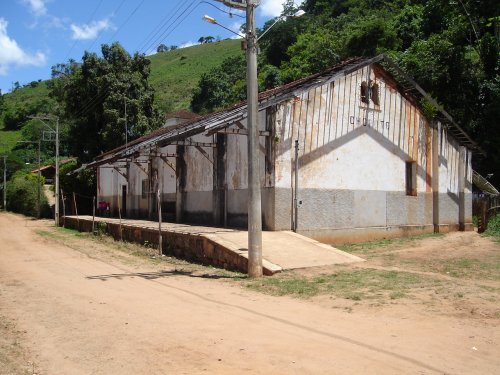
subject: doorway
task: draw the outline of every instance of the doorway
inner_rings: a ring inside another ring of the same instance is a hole
[[[122,216],[126,217],[127,209],[126,203],[127,201],[126,196],[127,198],[127,187],[126,185],[122,185],[121,205]]]

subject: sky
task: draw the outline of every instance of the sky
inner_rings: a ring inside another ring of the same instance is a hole
[[[138,52],[148,54],[154,53],[159,45],[184,47],[196,44],[199,38],[203,36],[219,37],[222,39],[234,37],[232,33],[220,27],[202,21],[202,16],[206,14],[214,18],[221,24],[237,32],[244,21],[244,12],[232,10],[218,1],[205,0],[0,0],[0,89],[2,93],[10,92],[15,81],[23,85],[33,81],[49,79],[52,65],[67,62],[70,58],[80,62],[85,50],[100,54],[100,46],[105,43],[120,42],[129,53]],[[261,0],[256,13],[257,26],[261,27],[266,21],[281,14],[283,0]],[[296,0],[297,5],[304,0]]]

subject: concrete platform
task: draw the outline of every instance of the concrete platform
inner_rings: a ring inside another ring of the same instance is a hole
[[[247,231],[242,230],[171,223],[162,223],[162,233],[163,253],[179,257],[243,272],[247,271],[248,252],[247,247]],[[364,261],[363,259],[290,231],[263,231],[263,266],[265,275],[270,275],[283,270],[341,264]],[[121,224],[119,219],[95,217],[100,229],[104,230],[115,238],[143,244],[146,242],[157,245],[159,241],[158,223],[151,221],[122,219]],[[60,221],[68,227],[88,232],[92,231],[92,216],[66,216]]]

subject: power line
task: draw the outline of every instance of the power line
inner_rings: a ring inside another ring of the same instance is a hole
[[[102,4],[103,0],[100,0],[97,6],[91,14],[87,22],[88,25],[91,22],[97,11],[100,7]],[[71,53],[73,49],[78,41],[76,38],[72,46],[66,55],[66,56],[64,59],[64,61],[66,61]]]
[[[118,7],[112,12],[112,14],[113,16],[117,14],[118,13],[125,2],[127,0],[122,0]],[[93,41],[89,48],[87,49],[90,51],[94,45],[96,41],[100,38],[100,35],[98,35]],[[115,35],[116,35],[123,25],[116,30],[112,37],[113,39]]]
[[[151,38],[154,38],[160,31],[173,17],[176,14],[183,3],[183,1],[181,0],[174,9],[172,15],[166,20],[162,23],[162,22],[154,28],[142,42],[136,48],[137,51],[140,51],[146,45],[151,41]],[[163,18],[166,19],[167,17]]]
[[[143,52],[147,52],[149,50],[154,47],[154,45],[158,44],[168,37],[200,4],[200,2],[197,3],[197,0],[192,0],[190,4],[175,18],[166,30],[156,39],[151,43],[147,49],[143,50]]]

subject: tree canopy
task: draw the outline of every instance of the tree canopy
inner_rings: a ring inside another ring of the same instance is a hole
[[[102,58],[94,53],[85,52],[81,64],[60,64],[52,70],[62,72],[62,74],[57,74],[51,85],[51,95],[58,100],[62,117],[69,125],[69,148],[72,155],[76,156],[83,162],[91,160],[99,154],[124,144],[126,129],[128,140],[136,138],[160,125],[160,116],[153,106],[154,92],[148,82],[150,61],[143,55],[136,53],[131,57],[118,42],[102,46]]]
[[[307,13],[301,18],[285,18],[277,23],[260,41],[261,53],[259,57],[259,83],[262,90],[318,72],[334,65],[340,61],[355,56],[372,57],[380,53],[388,54],[453,116],[480,145],[488,153],[486,158],[475,157],[473,161],[475,169],[484,174],[494,173],[493,183],[500,187],[500,104],[500,36],[498,31],[500,22],[500,8],[496,0],[391,0],[306,0],[301,7]],[[224,65],[210,72],[210,81],[204,76],[200,81],[199,90],[192,103],[193,110],[205,112],[218,107],[208,103],[214,102],[221,106],[227,106],[242,99],[241,95],[226,95],[238,91],[244,79],[244,69],[235,79],[226,73]],[[285,13],[289,15],[296,11],[292,1],[287,1]],[[276,20],[270,20],[263,28],[268,28]],[[265,80],[263,74],[271,74]],[[218,100],[223,95],[225,100]]]

